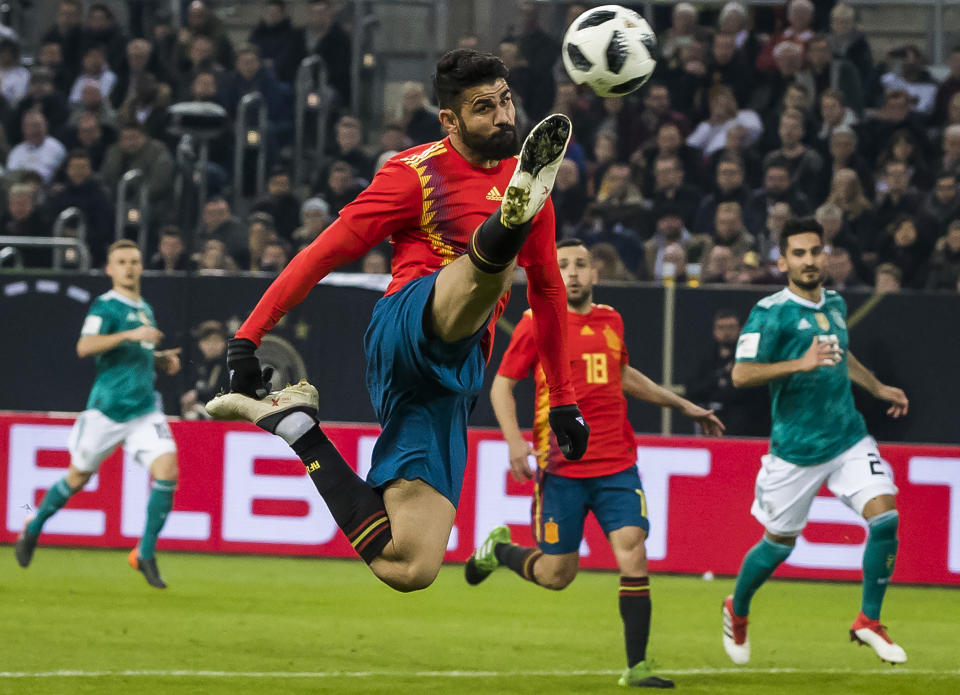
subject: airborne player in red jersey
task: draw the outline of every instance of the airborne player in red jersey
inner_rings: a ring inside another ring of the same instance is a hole
[[[673,682],[653,675],[646,658],[651,609],[645,540],[649,526],[644,495],[636,466],[636,441],[626,414],[625,395],[678,410],[700,423],[707,434],[720,435],[724,427],[712,412],[699,407],[660,386],[629,365],[622,318],[611,306],[592,304],[592,287],[596,279],[590,252],[581,241],[572,239],[559,242],[557,254],[567,293],[568,345],[578,402],[591,426],[590,444],[583,458],[575,462],[564,456],[547,427],[546,384],[536,348],[530,311],[519,321],[491,388],[491,400],[510,452],[510,466],[516,481],[533,478],[527,457],[535,453],[538,462],[533,507],[532,529],[538,548],[528,548],[511,543],[509,528],[497,527],[469,559],[465,569],[467,582],[477,585],[502,563],[526,579],[554,591],[571,584],[577,572],[586,511],[592,511],[610,542],[620,570],[619,603],[626,643],[627,669],[619,683],[625,686],[671,688]],[[524,439],[519,428],[513,389],[533,370],[537,388],[533,433],[535,449]]]
[[[550,388],[550,424],[567,454],[576,460],[585,452],[589,430],[577,407],[567,356],[563,282],[556,262],[554,213],[549,196],[572,129],[567,116],[551,115],[533,129],[520,150],[506,68],[497,56],[459,49],[441,58],[434,79],[446,139],[398,154],[384,165],[370,184],[309,247],[295,257],[268,290],[227,348],[232,392],[212,400],[206,408],[215,418],[247,420],[283,438],[297,453],[340,528],[377,577],[396,590],[411,591],[431,585],[441,565],[456,511],[466,460],[467,420],[481,389],[495,324],[507,301],[515,266],[524,267],[538,337],[537,342]],[[357,258],[388,237],[394,245],[391,285],[376,305],[365,339],[367,389],[383,430],[373,451],[371,472],[365,482],[356,475],[317,425],[318,399],[343,399],[343,394],[321,393],[305,381],[272,394],[254,351],[264,335],[330,271]]]

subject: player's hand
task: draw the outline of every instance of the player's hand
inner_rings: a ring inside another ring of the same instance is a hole
[[[550,426],[555,435],[562,454],[569,460],[578,460],[584,455],[588,443],[590,428],[583,418],[578,406],[573,404],[550,408],[548,419]]]
[[[155,352],[155,361],[156,367],[168,375],[175,375],[181,370],[181,360],[179,356],[182,348],[174,348]]]
[[[836,342],[821,342],[818,336],[814,336],[811,345],[800,359],[798,364],[800,372],[807,372],[812,371],[822,366],[836,366],[842,359],[843,351]]]
[[[165,335],[158,329],[152,326],[146,325],[142,325],[127,332],[129,342],[137,342],[148,343],[154,345],[159,344]]]
[[[704,434],[708,436],[721,436],[725,430],[725,427],[721,420],[715,415],[714,411],[697,406],[689,401],[681,410],[683,414],[699,424],[702,429]]]
[[[232,338],[228,341],[227,354],[227,362],[230,378],[230,391],[239,393],[258,399],[263,398],[270,392],[271,386],[269,381],[273,373],[272,367],[261,370],[260,362],[255,353],[256,345],[248,339],[242,338]]]
[[[890,409],[888,407],[887,414],[892,417],[897,418],[906,415],[908,411],[909,403],[904,391],[899,388],[890,386],[882,385],[875,394],[877,398],[891,403]]]
[[[518,482],[523,482],[533,478],[533,471],[530,466],[528,460],[530,455],[535,455],[535,451],[530,443],[522,438],[508,443],[509,447],[509,462],[513,479]]]

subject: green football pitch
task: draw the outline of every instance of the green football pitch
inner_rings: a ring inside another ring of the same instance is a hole
[[[411,595],[398,594],[379,584],[359,561],[218,556],[164,553],[159,559],[169,590],[151,589],[117,551],[53,549],[41,546],[29,570],[17,568],[9,546],[0,550],[0,660],[0,694],[241,693],[619,693],[616,682],[624,658],[617,604],[617,578],[611,573],[585,572],[564,592],[552,593],[526,583],[504,568],[478,587],[464,585],[461,566],[446,566],[432,588]],[[754,600],[751,634],[753,661],[746,667],[733,667],[720,645],[720,603],[733,581],[657,575],[652,579],[654,614],[650,654],[684,693],[760,694],[960,694],[960,594],[958,590],[892,586],[883,618],[909,655],[909,663],[896,667],[880,662],[868,648],[849,644],[847,630],[859,607],[859,585],[772,580]]]

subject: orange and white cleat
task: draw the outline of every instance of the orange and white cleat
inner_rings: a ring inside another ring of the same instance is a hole
[[[907,662],[907,656],[903,648],[896,644],[887,634],[884,626],[877,620],[870,619],[861,611],[849,631],[851,641],[870,646],[874,650],[881,660],[894,664]]]

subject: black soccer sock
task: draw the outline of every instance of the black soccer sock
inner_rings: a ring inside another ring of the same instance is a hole
[[[517,228],[508,227],[501,222],[499,209],[484,221],[473,233],[468,248],[468,255],[475,266],[483,272],[491,274],[500,273],[508,267],[519,252],[527,238],[530,230],[530,221]]]
[[[624,627],[624,633],[628,668],[632,668],[636,664],[646,659],[646,650],[650,631],[651,611],[651,603],[648,577],[629,577],[621,576],[619,591],[619,608]]]
[[[543,554],[537,547],[526,547],[510,543],[497,543],[494,548],[494,553],[499,563],[508,567],[524,579],[533,583],[537,583],[534,573],[534,566],[536,562]]]
[[[379,555],[392,538],[390,525],[380,492],[372,488],[353,471],[319,427],[311,429],[292,444],[292,448],[302,460],[310,477],[326,503],[334,519],[361,558],[369,564]]]

